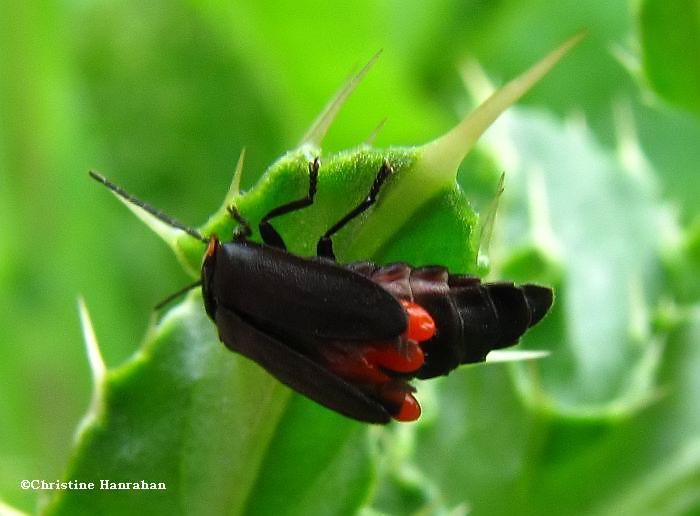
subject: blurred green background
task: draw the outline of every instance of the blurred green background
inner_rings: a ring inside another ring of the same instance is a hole
[[[188,280],[166,247],[86,176],[95,167],[178,219],[198,225],[220,204],[242,147],[248,149],[242,187],[249,188],[270,163],[296,144],[317,113],[351,71],[382,47],[384,54],[345,107],[326,139],[324,151],[340,150],[358,144],[386,117],[376,146],[422,144],[443,133],[474,105],[462,81],[463,64],[476,59],[496,85],[512,78],[582,27],[589,36],[488,135],[479,154],[464,164],[459,180],[470,196],[470,168],[485,160],[496,175],[475,179],[474,193],[504,170],[508,184],[494,244],[494,275],[515,279],[556,283],[560,306],[528,346],[555,350],[537,382],[533,367],[489,367],[458,372],[436,388],[442,416],[412,431],[395,430],[397,441],[410,440],[398,462],[411,465],[410,473],[381,468],[370,507],[391,513],[473,508],[475,514],[503,514],[518,499],[520,513],[687,514],[700,512],[700,352],[700,281],[700,175],[700,3],[696,1],[609,2],[474,0],[316,2],[192,1],[31,1],[3,2],[0,20],[0,326],[3,347],[0,368],[0,499],[27,512],[35,508],[37,492],[19,490],[19,480],[60,478],[70,455],[73,433],[90,400],[90,375],[81,337],[76,299],[85,296],[107,365],[117,366],[138,349],[155,302]],[[457,464],[448,456],[456,449],[463,449],[465,460]],[[550,202],[534,203],[543,194]]]

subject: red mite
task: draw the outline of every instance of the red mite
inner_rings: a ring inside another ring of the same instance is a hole
[[[445,375],[462,364],[483,361],[491,350],[514,345],[525,332],[544,317],[553,303],[552,289],[532,284],[482,283],[477,277],[451,274],[444,266],[414,267],[404,263],[381,265],[370,262],[336,263],[331,237],[373,204],[392,169],[387,161],[382,164],[366,197],[319,238],[316,257],[301,257],[288,252],[283,239],[269,220],[312,205],[316,192],[319,160],[309,163],[309,188],[306,196],[275,208],[261,218],[258,226],[262,243],[251,242],[252,228],[233,205],[228,210],[239,225],[231,241],[222,243],[214,236],[206,237],[138,199],[93,171],[90,175],[129,202],[141,207],[162,221],[207,244],[200,281],[188,288],[201,285],[205,310],[216,326],[220,339],[228,348],[255,361],[282,383],[322,405],[348,417],[364,422],[385,424],[392,420],[415,421],[422,411],[409,381]]]

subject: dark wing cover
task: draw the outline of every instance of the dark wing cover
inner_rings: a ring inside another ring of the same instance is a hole
[[[394,339],[406,330],[407,317],[400,303],[390,294],[370,279],[328,260],[298,257],[285,251],[245,241],[236,241],[219,246],[217,253],[211,294],[215,299],[218,307],[223,307],[242,315],[261,329],[270,329],[269,333],[299,337],[312,336],[319,338],[358,341]]]
[[[390,416],[380,404],[366,396],[359,390],[285,344],[250,324],[234,312],[223,307],[218,307],[216,314],[216,323],[221,339],[227,347],[253,360],[286,385],[322,405],[353,419],[370,423],[385,424],[389,422]]]

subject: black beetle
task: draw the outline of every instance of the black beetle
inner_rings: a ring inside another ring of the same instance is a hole
[[[258,223],[263,244],[250,241],[251,227],[233,205],[228,212],[240,224],[231,241],[222,244],[214,234],[209,239],[169,217],[92,171],[90,175],[127,201],[141,207],[164,222],[208,244],[202,265],[201,280],[192,286],[201,285],[206,312],[216,325],[221,341],[229,348],[255,361],[284,384],[325,406],[355,420],[384,424],[393,419],[410,422],[420,417],[420,408],[408,381],[414,378],[425,379],[447,374],[461,364],[484,361],[489,351],[516,344],[525,331],[543,318],[553,303],[552,289],[534,284],[482,283],[477,276],[451,274],[442,266],[414,267],[404,263],[378,265],[371,262],[336,263],[331,237],[375,202],[380,190],[392,170],[388,161],[383,163],[366,198],[328,230],[318,241],[316,257],[302,257],[289,253],[281,236],[270,223],[270,219],[312,205],[316,191],[319,166],[318,158],[309,164],[309,188],[306,196],[271,210]]]

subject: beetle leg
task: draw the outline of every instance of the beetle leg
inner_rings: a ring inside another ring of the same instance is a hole
[[[270,224],[269,220],[278,216],[310,206],[313,202],[317,189],[317,184],[318,172],[320,164],[319,159],[315,157],[314,161],[309,163],[309,186],[307,195],[303,198],[288,203],[273,209],[262,218],[259,224],[259,229],[263,242],[270,246],[286,250],[286,246],[281,236],[274,227]]]
[[[375,178],[372,186],[368,194],[364,200],[352,210],[332,226],[319,240],[317,244],[317,255],[323,257],[335,260],[331,237],[340,230],[353,219],[369,208],[373,204],[375,203],[379,192],[383,184],[387,178],[393,171],[391,165],[385,160]]]
[[[233,240],[241,239],[245,239],[251,236],[252,230],[250,224],[241,214],[238,210],[234,204],[226,208],[229,214],[239,225],[235,230],[233,236]]]

